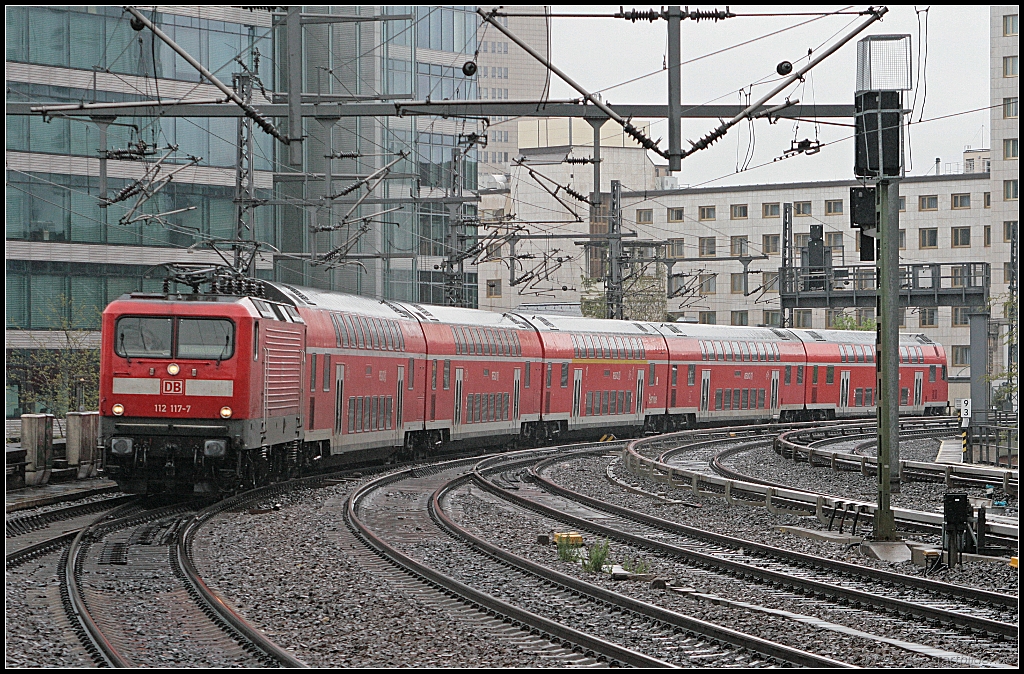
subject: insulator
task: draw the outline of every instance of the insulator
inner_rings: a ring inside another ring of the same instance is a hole
[[[661,13],[657,10],[631,10],[623,13],[620,8],[619,17],[632,22],[646,20],[653,22],[661,18]]]
[[[708,10],[704,11],[698,10],[684,12],[682,17],[697,21],[704,20],[704,19],[717,21],[735,17],[736,15],[730,11],[728,5],[725,10]]]
[[[564,163],[571,164],[587,164],[594,163],[594,160],[591,158],[584,158],[568,157],[563,160]]]
[[[162,292],[166,295],[170,294],[170,279],[165,278],[163,281]]]

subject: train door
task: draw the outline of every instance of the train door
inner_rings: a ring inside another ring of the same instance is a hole
[[[517,429],[520,416],[521,377],[521,368],[514,368],[514,382],[513,401],[512,418],[516,425]]]
[[[840,371],[840,375],[839,414],[845,414],[849,405],[850,389],[850,370]]]
[[[573,389],[572,410],[571,416],[573,426],[579,425],[580,416],[581,394],[582,379],[583,369],[574,369]]]
[[[915,371],[914,390],[914,398],[913,402],[914,406],[919,408],[922,404],[923,380],[923,371]]]
[[[404,382],[405,366],[398,366],[397,371],[397,380],[395,418],[395,446],[399,446],[403,445],[405,440],[404,433],[404,418],[403,414],[404,406],[404,394],[405,384]]]
[[[772,419],[777,418],[779,414],[779,370],[772,370],[771,373],[770,396],[770,408]]]
[[[710,417],[710,388],[711,370],[702,370],[700,399],[699,410],[699,421],[707,421]]]
[[[342,450],[342,435],[344,431],[343,424],[345,416],[344,382],[345,380],[345,364],[336,364],[335,369],[335,394],[334,439],[332,443],[332,453],[340,453]]]
[[[646,368],[641,368],[637,370],[636,398],[635,419],[638,424],[642,424],[645,418],[643,413],[644,405],[644,396],[645,392],[644,385],[644,379]]]
[[[455,374],[453,420],[453,426],[452,441],[461,434],[461,423],[463,412],[462,394],[463,388],[463,368],[455,368]]]

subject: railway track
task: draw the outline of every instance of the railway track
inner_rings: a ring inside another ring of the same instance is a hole
[[[811,666],[843,666],[843,662],[699,620],[607,589],[560,572],[499,547],[459,527],[445,510],[450,497],[470,487],[473,477],[467,472],[470,462],[460,462],[429,471],[406,471],[366,484],[350,497],[347,515],[349,523],[379,554],[470,603],[502,617],[525,630],[591,655],[593,659],[633,665],[768,666],[778,662]],[[540,457],[559,450],[530,450],[526,455]],[[676,644],[666,651],[665,644]]]
[[[245,631],[225,620],[216,600],[195,589],[205,585],[189,564],[186,547],[196,519],[197,503],[187,501],[143,508],[134,504],[101,517],[78,532],[61,561],[62,593],[65,607],[82,640],[98,664],[119,667],[154,666],[235,666],[258,667],[302,664],[288,656],[284,658],[255,630]]]
[[[1017,597],[839,562],[687,527],[562,488],[543,475],[545,469],[566,459],[559,457],[531,464],[532,459],[523,460],[524,478],[513,491],[509,489],[509,465],[487,466],[485,461],[474,474],[475,485],[494,496],[574,528],[721,574],[750,581],[799,597],[801,602],[819,603],[819,609],[841,603],[850,614],[869,614],[874,621],[889,622],[893,615],[936,638],[925,640],[940,643],[979,639],[991,644],[990,649],[1006,658],[1015,653],[1015,645],[1003,641],[1016,639],[1017,622],[1005,622],[1008,616],[1016,618]],[[908,643],[902,647],[930,656],[955,661],[964,656],[931,645]],[[960,630],[974,631],[975,637],[962,637]]]
[[[835,517],[854,517],[869,522],[875,507],[874,502],[858,501],[842,495],[826,494],[809,489],[796,488],[732,471],[720,462],[715,467],[713,454],[731,444],[749,442],[745,450],[768,445],[780,431],[794,432],[794,426],[761,425],[690,431],[632,441],[624,455],[624,465],[633,474],[696,493],[718,494],[733,504],[765,506],[771,512],[815,516],[824,523]],[[897,522],[903,530],[941,534],[942,513],[900,508],[892,508]],[[1010,548],[1017,548],[1018,530],[1015,519],[991,517],[987,521],[987,538],[991,543]],[[813,431],[805,425],[798,430],[823,434],[862,433],[864,422],[854,422],[846,429],[842,424],[825,426]],[[934,422],[907,422],[914,427],[909,438],[928,433],[930,424],[945,425],[945,419]],[[875,461],[872,457],[853,457],[859,462]],[[1005,472],[1000,470],[1001,480],[1009,480]],[[922,462],[900,462],[914,467]],[[952,471],[952,467],[945,467],[947,477]],[[973,467],[966,467],[961,470],[980,470]],[[827,450],[813,450],[815,454]],[[1015,472],[1012,483],[1016,484]]]

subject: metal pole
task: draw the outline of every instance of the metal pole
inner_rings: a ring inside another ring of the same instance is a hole
[[[970,427],[976,427],[987,424],[990,382],[988,376],[988,335],[990,312],[987,307],[977,307],[969,313],[970,346],[971,372],[970,387],[972,407],[972,415],[970,421]]]
[[[608,312],[608,318],[623,320],[623,309],[623,253],[621,235],[621,182],[617,180],[611,180],[611,197],[609,217],[608,260],[609,267],[606,285]]]
[[[783,272],[779,283],[793,284],[797,281],[793,270],[793,235],[792,231],[793,217],[793,203],[784,203],[782,215],[782,260]],[[782,327],[792,327],[792,308],[788,307],[783,310]],[[795,286],[789,290],[795,290]]]
[[[600,119],[586,118],[593,128],[593,148],[592,157],[594,168],[594,185],[592,193],[591,202],[590,234],[605,234],[597,230],[601,215],[601,137],[600,133],[606,120]],[[591,263],[594,256],[594,248],[587,248],[588,262],[588,276],[592,274]]]
[[[236,226],[235,237],[236,241],[255,239],[254,225],[255,191],[254,173],[252,165],[253,151],[253,120],[248,117],[239,117],[237,126],[236,185],[235,199],[236,207]],[[234,258],[234,266],[236,271],[250,276],[254,275],[255,255],[248,260],[247,268],[243,269],[242,247],[235,243]],[[251,104],[252,86],[251,77],[247,74],[236,75],[237,87],[245,104]]]
[[[297,139],[302,137],[301,96],[303,89],[302,31],[301,22],[301,6],[289,6],[287,10],[286,27],[288,87],[288,110],[289,138]],[[302,146],[298,143],[291,142],[289,146],[289,164],[293,166],[302,166]]]
[[[877,310],[878,318],[876,340],[878,467],[878,508],[875,516],[873,538],[877,541],[897,541],[894,517],[891,507],[892,466],[899,466],[898,430],[899,381],[898,287],[899,283],[898,215],[899,209],[898,180],[884,179],[879,181],[876,194],[879,214],[878,236],[880,249],[877,261],[878,286],[877,291]]]
[[[679,6],[669,6],[667,18],[668,26],[668,135],[669,149],[668,153],[669,171],[676,172],[681,170],[681,28],[681,12]]]

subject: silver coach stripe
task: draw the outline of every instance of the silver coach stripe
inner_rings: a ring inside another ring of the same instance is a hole
[[[113,380],[113,394],[160,395],[160,379],[154,378],[119,378],[115,377]]]
[[[185,381],[185,395],[229,397],[233,395],[233,380],[209,380],[189,379]]]

